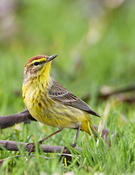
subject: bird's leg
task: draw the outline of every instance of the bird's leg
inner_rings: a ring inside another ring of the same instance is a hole
[[[38,142],[40,144],[41,144],[46,140],[56,134],[62,131],[62,129],[58,129],[58,130],[49,135]]]
[[[77,130],[75,139],[73,145],[72,143],[72,147],[76,147],[77,141],[81,127],[81,123],[79,123]]]
[[[38,144],[42,144],[44,141],[48,139],[52,136],[60,132],[61,130],[62,132],[62,129],[58,129],[58,130],[49,135],[38,142]],[[27,144],[26,148],[27,147],[29,151],[29,156],[31,153],[31,151],[32,153],[35,148],[35,144],[34,143],[31,143]],[[29,150],[29,148],[30,148],[30,149]]]

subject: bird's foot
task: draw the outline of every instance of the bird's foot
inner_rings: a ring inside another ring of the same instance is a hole
[[[33,152],[35,151],[35,144],[33,143],[29,143],[26,145],[26,149],[29,153],[29,155]]]
[[[71,144],[72,147],[75,148],[76,147],[76,143]]]

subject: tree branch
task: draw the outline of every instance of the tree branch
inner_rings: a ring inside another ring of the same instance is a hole
[[[13,126],[15,124],[23,122],[28,123],[31,121],[29,120],[34,120],[36,121],[30,114],[28,110],[25,110],[21,112],[16,114],[5,116],[0,116],[0,129],[2,129]]]
[[[4,149],[3,148],[3,147],[10,151],[19,151],[20,148],[24,148],[27,152],[35,152],[35,151],[33,148],[31,151],[31,145],[29,143],[19,142],[4,140],[0,140],[0,150]],[[61,153],[61,155],[71,157],[73,156],[71,155],[69,150],[66,147],[62,146],[53,146],[47,145],[41,144],[43,145],[40,145],[41,150],[46,153]]]
[[[132,86],[126,86],[128,87],[121,88],[114,90],[110,89],[112,88],[108,86],[103,86],[100,91],[98,95],[98,98],[106,100],[110,97],[114,95],[117,95],[118,96],[122,94],[128,93],[131,92],[129,93],[134,92],[135,92],[135,85],[130,85]],[[129,101],[125,99],[122,100],[125,102],[130,102],[130,98],[129,97]],[[132,98],[131,101],[133,101]]]

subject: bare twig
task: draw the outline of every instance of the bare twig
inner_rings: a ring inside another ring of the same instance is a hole
[[[102,87],[99,93],[98,98],[105,99],[105,100],[109,98],[110,96],[124,94],[122,93],[135,92],[135,85],[131,85],[133,86],[129,86],[124,88],[120,88],[116,90],[112,90],[110,87],[106,86]]]
[[[130,104],[134,104],[135,102],[135,95],[130,96],[132,95],[129,96],[119,95],[117,100],[121,102],[125,102]]]
[[[35,120],[30,114],[28,110],[25,110],[21,112],[16,114],[5,116],[0,116],[0,129],[2,129],[13,126],[13,125],[18,123],[25,122],[26,123],[31,121],[29,120]]]
[[[135,103],[135,85],[131,85],[131,86],[124,87],[124,88],[112,89],[113,88],[109,86],[105,86],[101,87],[101,88],[98,93],[97,98],[98,99],[105,100],[109,100],[107,99],[113,96],[115,97],[117,101],[129,103]],[[87,102],[91,99],[91,95],[90,93],[86,93],[82,98],[82,101],[83,99],[86,103]]]
[[[3,147],[10,151],[19,151],[19,148],[23,148],[27,151],[29,152],[30,150],[33,152],[34,152],[34,148],[33,150],[31,150],[31,144],[30,147],[28,143],[20,142],[11,141],[5,140],[0,140],[0,148],[2,151],[2,147]],[[50,146],[42,144],[43,145],[40,145],[41,150],[43,150],[43,152],[48,153],[62,153],[64,155],[68,154],[68,156],[72,156],[68,153],[70,153],[68,149],[63,146]]]

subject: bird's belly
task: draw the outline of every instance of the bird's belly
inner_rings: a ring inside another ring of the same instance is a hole
[[[78,123],[86,121],[88,117],[87,116],[86,112],[84,112],[80,110],[54,101],[48,97],[45,97],[45,93],[43,96],[39,95],[37,90],[35,88],[35,91],[28,90],[26,94],[24,96],[24,101],[26,105],[26,106],[30,113],[34,118],[42,123],[55,127],[62,128],[74,128],[78,127]],[[31,93],[32,92],[34,93]]]
[[[50,108],[46,107],[43,107],[39,106],[39,102],[35,107],[30,110],[31,115],[36,119],[42,123],[55,127],[62,128],[77,128],[79,123],[84,120],[86,120],[85,117],[85,112],[82,111],[78,109],[69,106],[61,105],[63,104],[54,103]]]

